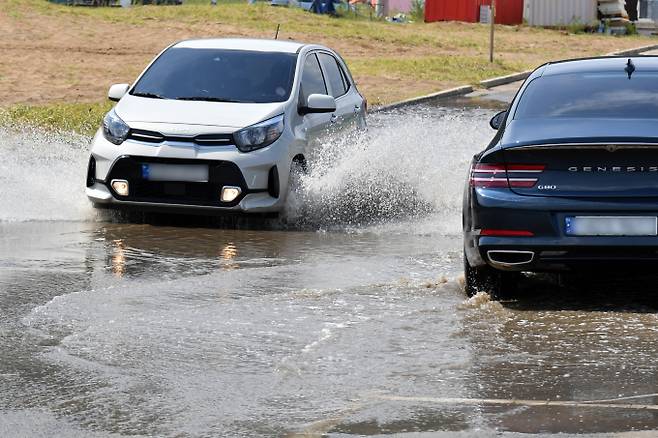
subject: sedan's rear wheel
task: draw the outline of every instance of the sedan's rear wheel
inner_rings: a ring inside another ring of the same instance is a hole
[[[487,265],[480,267],[472,267],[469,263],[465,255],[464,257],[465,292],[470,298],[479,292],[486,292],[494,299],[505,299],[514,297],[518,290],[518,281],[520,277],[520,273],[499,271]]]

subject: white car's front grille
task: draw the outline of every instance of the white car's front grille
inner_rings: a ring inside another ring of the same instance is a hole
[[[195,136],[172,136],[166,135],[153,131],[131,129],[128,138],[137,141],[151,143],[162,143],[166,141],[173,142],[178,142],[194,144],[201,146],[215,146],[234,145],[233,134],[203,134]]]

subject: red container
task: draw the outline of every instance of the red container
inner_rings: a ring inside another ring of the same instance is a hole
[[[425,22],[444,21],[452,21],[479,22],[480,5],[491,5],[491,0],[426,0],[425,11]],[[495,22],[498,24],[509,24],[507,25],[521,24],[523,20],[523,0],[496,0],[496,13]]]
[[[425,22],[444,21],[458,21],[475,22],[479,21],[479,6],[483,0],[426,0],[425,7]]]
[[[495,23],[499,24],[512,25],[522,24],[523,20],[523,14],[524,0],[496,0]],[[482,5],[491,5],[491,0],[483,0]]]

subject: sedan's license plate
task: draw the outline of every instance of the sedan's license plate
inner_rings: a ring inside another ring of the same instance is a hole
[[[654,236],[658,235],[658,221],[657,217],[647,216],[577,216],[573,217],[566,217],[565,222],[566,234],[573,236]]]
[[[151,181],[163,181],[186,182],[208,182],[209,176],[209,169],[207,165],[186,165],[170,164],[151,163],[147,164],[142,164],[142,178]]]

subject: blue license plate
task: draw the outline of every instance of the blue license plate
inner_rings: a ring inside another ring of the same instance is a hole
[[[569,216],[565,218],[565,231],[567,235],[574,236],[654,236],[658,235],[658,219],[654,216]]]
[[[141,165],[141,175],[143,180],[156,181],[189,182],[208,182],[209,178],[209,169],[208,165],[186,164],[182,165],[176,164],[149,163]]]

